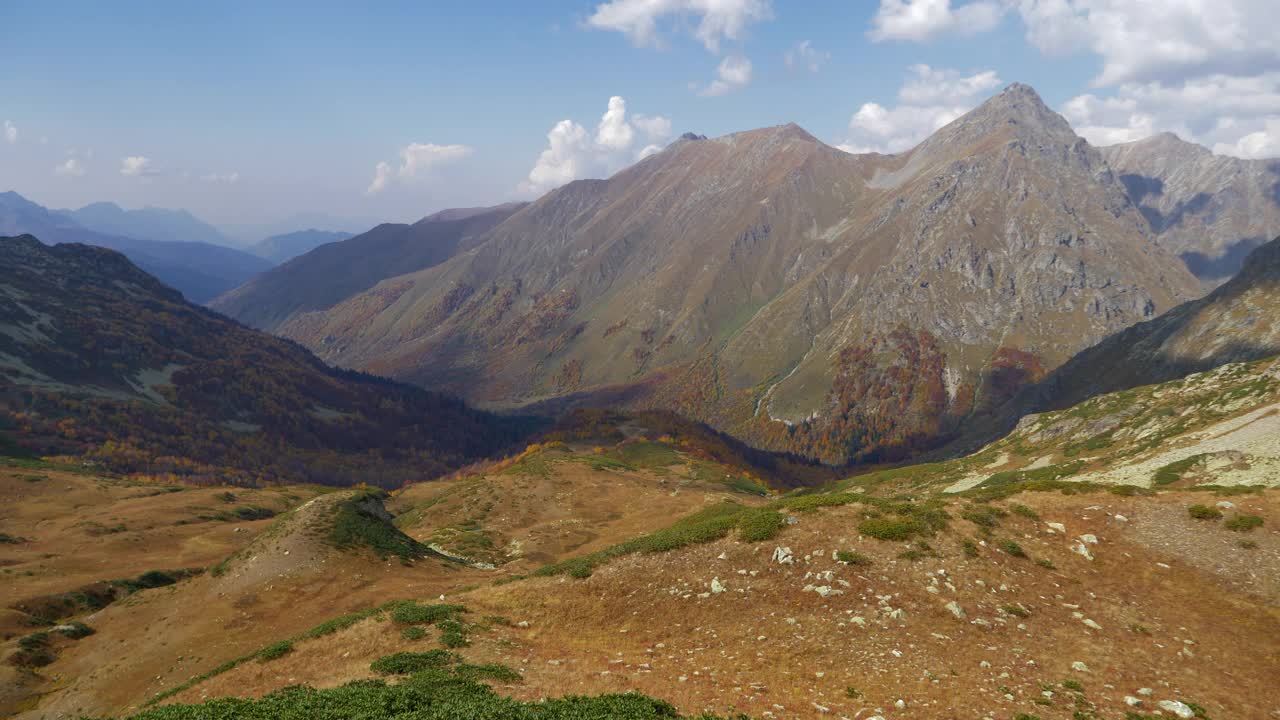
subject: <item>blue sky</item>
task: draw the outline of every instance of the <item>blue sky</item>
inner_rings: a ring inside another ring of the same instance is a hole
[[[783,3],[777,0],[599,0],[568,2],[379,3],[367,10],[350,3],[6,3],[0,10],[0,37],[5,57],[0,83],[0,185],[54,208],[110,199],[126,206],[186,207],[215,223],[261,222],[303,212],[395,220],[415,219],[440,208],[531,197],[569,178],[609,174],[685,130],[714,135],[794,120],[824,141],[852,150],[905,150],[929,131],[1013,81],[1029,82],[1091,141],[1104,144],[1171,129],[1222,152],[1251,157],[1280,155],[1280,26],[1261,0],[1169,0],[1156,18],[1140,0],[904,0]]]

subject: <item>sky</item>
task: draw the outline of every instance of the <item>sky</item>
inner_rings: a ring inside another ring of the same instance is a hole
[[[1273,0],[643,0],[504,2],[323,2],[80,2],[0,0],[0,191],[14,190],[47,207],[76,207],[104,199],[121,205],[184,208],[217,225],[264,223],[302,214],[408,222],[440,209],[531,199],[573,178],[606,177],[688,131],[711,136],[794,121],[820,139],[851,152],[901,152],[1013,81],[1029,83],[1089,141],[1102,146],[1169,130],[1223,154],[1254,158],[1280,156],[1280,23]]]

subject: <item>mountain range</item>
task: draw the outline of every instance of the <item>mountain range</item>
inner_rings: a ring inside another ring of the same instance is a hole
[[[439,264],[470,245],[473,238],[497,225],[521,208],[523,204],[509,204],[496,207],[446,210],[411,224],[384,223],[348,240],[322,245],[211,301],[210,306],[253,327],[273,331],[300,313],[328,309],[339,302],[371,288],[381,280]]]
[[[425,260],[396,267],[389,256],[356,283],[342,281],[334,266],[311,272],[306,255],[213,302],[221,312],[301,342],[329,362],[460,394],[477,404],[555,412],[574,406],[603,404],[676,410],[767,449],[795,452],[833,462],[900,458],[951,434],[970,414],[998,406],[1085,347],[1203,293],[1203,285],[1160,239],[1102,153],[1084,141],[1026,85],[1014,85],[900,155],[852,155],[823,144],[795,124],[707,139],[689,135],[607,180],[575,180]],[[323,249],[362,258],[355,239]],[[284,282],[287,270],[307,276]]]
[[[45,245],[30,235],[0,239],[0,318],[0,434],[12,435],[21,446],[39,455],[76,455],[93,459],[112,471],[209,483],[252,484],[302,482],[347,485],[361,483],[397,486],[406,480],[435,476],[501,449],[532,428],[527,421],[475,412],[453,398],[356,373],[331,369],[298,345],[249,329],[190,302],[113,250],[78,244]]]
[[[278,235],[271,236],[248,248],[249,252],[277,264],[285,262],[293,258],[311,251],[322,245],[339,242],[353,237],[352,233],[311,229],[307,229]]]
[[[1238,271],[1249,251],[1280,234],[1280,159],[1250,160],[1215,154],[1208,149],[1182,140],[1172,133],[1162,133],[1140,141],[1102,148],[1103,157],[1118,175],[1149,222],[1160,243],[1181,256],[1191,271],[1211,286],[1224,281]]]
[[[49,210],[13,192],[0,193],[0,235],[31,234],[48,243],[80,243],[115,249],[125,254],[140,267],[179,291],[192,302],[202,303],[240,284],[273,265],[270,261],[242,251],[216,244],[121,235],[88,227],[79,221],[86,217],[98,227],[160,234],[175,226],[169,221],[180,219],[179,225],[192,225],[198,229],[202,224],[184,212],[155,210],[123,211],[107,202],[92,205],[72,213]]]
[[[216,228],[197,218],[188,211],[151,207],[127,210],[111,202],[98,202],[83,207],[78,210],[57,210],[56,213],[66,217],[84,228],[109,235],[123,236],[136,239],[167,242],[175,241],[223,246],[231,246],[230,241]]]

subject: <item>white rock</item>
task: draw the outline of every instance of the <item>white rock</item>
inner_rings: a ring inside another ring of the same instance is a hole
[[[1098,539],[1095,535],[1091,534],[1083,534],[1078,537],[1083,542],[1089,544],[1098,544]]]
[[[712,579],[710,587],[711,593],[715,594],[724,593],[727,589],[721,582],[718,577]]]
[[[1157,706],[1162,710],[1172,713],[1179,718],[1185,719],[1194,718],[1195,714],[1193,710],[1183,702],[1177,701],[1164,700],[1157,703]]]
[[[1227,501],[1223,500],[1216,503],[1216,506],[1221,509],[1233,509],[1236,507],[1234,503]]]
[[[1101,631],[1102,627],[1098,623],[1091,619],[1086,618],[1083,622],[1083,624],[1091,629]]]
[[[956,601],[952,600],[945,605],[945,608],[958,619],[965,619],[966,615],[963,609]]]
[[[1119,522],[1127,522],[1128,518],[1125,516],[1117,513],[1114,517],[1115,520]]]
[[[1142,700],[1136,697],[1130,696],[1125,696],[1124,701],[1128,706],[1133,707],[1137,707],[1142,704]]]
[[[1153,693],[1153,689],[1144,687],[1139,689],[1136,691],[1138,695],[1147,696],[1151,696]]]
[[[1049,530],[1064,534],[1066,533],[1066,529],[1064,524],[1055,522],[1047,522],[1047,526],[1051,529]]]
[[[1071,666],[1072,670],[1078,672],[1089,672],[1089,668],[1084,662],[1080,661],[1074,661]]]
[[[794,564],[794,558],[792,551],[789,547],[782,547],[780,546],[775,548],[772,558],[773,561],[782,564]]]
[[[895,708],[899,710],[905,709],[906,705],[905,701],[902,699],[898,699],[894,704]]]
[[[1094,559],[1087,545],[1082,542],[1078,542],[1072,547],[1072,551],[1091,561]]]
[[[728,559],[727,553],[723,552],[717,557],[717,559],[722,560],[724,560]]]

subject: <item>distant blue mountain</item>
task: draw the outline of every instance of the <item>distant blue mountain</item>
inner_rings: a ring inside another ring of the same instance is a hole
[[[352,237],[353,233],[308,229],[269,237],[248,248],[249,252],[278,264],[283,263],[293,258],[306,253],[322,245],[345,240]]]
[[[55,212],[66,216],[84,228],[106,234],[123,236],[141,240],[193,242],[227,246],[233,245],[219,230],[199,219],[186,210],[149,207],[131,210],[126,210],[111,202],[97,202],[76,210],[60,210]]]
[[[104,247],[119,251],[140,267],[183,294],[190,302],[203,303],[243,283],[252,277],[271,268],[272,262],[243,251],[204,242],[178,242],[131,237],[87,228],[65,212],[52,211],[28,200],[15,192],[0,193],[0,236],[29,233],[47,244],[79,243]]]

